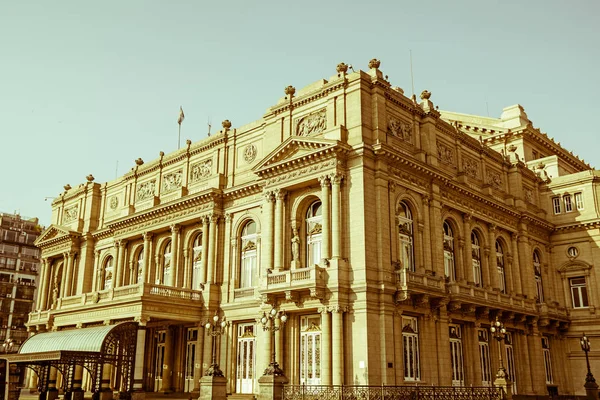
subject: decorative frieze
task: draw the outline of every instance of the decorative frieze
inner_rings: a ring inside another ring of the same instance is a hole
[[[63,223],[68,223],[73,221],[77,219],[78,217],[78,204],[76,204],[68,208],[65,208],[63,218]]]
[[[495,189],[500,190],[502,189],[502,180],[501,175],[499,172],[491,170],[487,170],[487,172],[486,183],[490,185]]]
[[[465,174],[469,177],[476,179],[479,177],[479,164],[476,160],[469,158],[464,157],[463,162],[463,170]]]
[[[200,180],[207,177],[211,174],[212,168],[212,159],[211,159],[193,164],[190,169],[190,180],[192,183]]]
[[[176,190],[182,187],[183,173],[182,169],[177,171],[171,172],[163,175],[162,184],[162,188],[161,192],[165,193]]]
[[[336,167],[337,163],[337,160],[331,160],[329,161],[323,162],[315,164],[284,174],[268,179],[267,184],[269,185],[276,184],[280,182],[289,180],[293,179],[315,172],[323,170],[323,169]]]
[[[392,116],[388,116],[388,134],[389,134],[402,140],[412,143],[412,124]]]
[[[438,157],[439,161],[445,164],[452,165],[456,164],[455,163],[454,150],[443,144],[439,142],[437,142],[437,147]]]
[[[304,117],[297,119],[295,125],[296,126],[295,133],[298,136],[307,136],[320,133],[327,129],[326,110],[325,108]]]
[[[147,182],[141,183],[137,185],[136,194],[136,201],[143,201],[152,198],[155,194],[156,180],[152,180]]]

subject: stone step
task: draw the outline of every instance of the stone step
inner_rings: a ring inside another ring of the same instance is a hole
[[[256,398],[254,394],[247,394],[235,393],[227,396],[227,399],[230,400],[255,400]]]

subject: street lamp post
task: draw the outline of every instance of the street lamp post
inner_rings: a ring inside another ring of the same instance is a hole
[[[496,317],[495,321],[492,322],[490,329],[492,335],[498,342],[499,356],[500,366],[496,374],[496,378],[494,382],[494,385],[502,388],[506,393],[507,400],[508,399],[512,398],[511,393],[511,383],[510,378],[503,364],[502,352],[502,344],[505,340],[506,336],[506,329],[502,322]]]
[[[588,354],[591,349],[590,341],[587,336],[583,332],[580,342],[581,347],[585,354],[586,361],[587,367],[587,373],[584,386],[586,390],[586,394],[588,399],[598,399],[598,386],[593,375],[591,371]]]
[[[263,316],[260,320],[264,331],[271,331],[271,343],[272,347],[271,356],[271,361],[269,365],[264,371],[264,375],[280,376],[284,376],[284,372],[276,361],[275,332],[281,329],[287,320],[287,315],[282,311],[278,311],[274,306],[268,314],[263,312]],[[280,319],[280,326],[275,326],[275,321]]]
[[[215,311],[215,315],[209,320],[204,323],[204,327],[207,333],[207,336],[211,336],[213,338],[212,343],[212,362],[210,367],[206,370],[205,375],[206,376],[224,377],[223,373],[220,369],[216,361],[216,338],[224,333],[225,329],[228,324],[224,316],[220,318],[217,311]]]

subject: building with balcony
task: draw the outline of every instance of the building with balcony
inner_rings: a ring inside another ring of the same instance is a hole
[[[100,341],[95,349],[79,347],[77,355],[87,352],[86,367],[69,368],[68,345],[47,364],[40,363],[48,344],[39,341],[16,361],[36,365],[44,381],[72,391],[74,381],[85,390],[114,390],[198,392],[199,379],[211,363],[212,336],[207,336],[202,325],[216,313],[230,322],[216,344],[216,358],[227,379],[227,393],[258,393],[258,379],[270,362],[272,346],[289,383],[323,385],[424,385],[491,386],[502,352],[514,392],[521,395],[582,394],[586,363],[578,342],[583,330],[593,339],[600,336],[595,309],[600,302],[594,259],[600,259],[598,201],[600,174],[533,126],[521,106],[506,107],[499,119],[436,110],[429,91],[411,99],[385,79],[378,60],[371,60],[368,70],[349,73],[343,62],[332,77],[297,90],[291,86],[260,120],[234,129],[227,119],[219,133],[147,162],[138,158],[130,172],[113,181],[98,184],[90,174],[84,183],[66,189],[52,202],[52,223],[35,243],[42,249],[41,283],[36,307],[26,323],[31,332],[52,334],[52,340],[79,332]],[[95,356],[111,331],[132,322],[138,323],[135,364],[126,372]],[[287,321],[273,337],[261,328],[260,317],[273,308],[286,313]],[[490,323],[498,318],[507,328],[507,339],[498,346],[490,336]],[[600,367],[597,355],[592,353],[592,367]],[[40,382],[32,374],[31,387]]]
[[[37,218],[26,218],[16,214],[0,213],[0,343],[3,347],[2,352],[17,352],[20,345],[28,336],[26,325],[29,314],[33,309],[37,283],[38,271],[40,264],[40,250],[33,244],[42,231]]]

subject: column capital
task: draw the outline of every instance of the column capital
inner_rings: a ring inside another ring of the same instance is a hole
[[[344,176],[342,173],[336,172],[337,173],[330,174],[329,177],[330,181],[332,185],[340,185],[342,180],[343,180]]]
[[[216,214],[210,214],[209,219],[211,223],[218,223],[218,222],[221,217],[220,215]]]
[[[490,223],[488,226],[489,232],[491,233],[495,233],[497,228],[497,225],[493,223]]]
[[[285,199],[286,195],[287,195],[287,191],[283,189],[275,189],[274,193],[276,198],[276,200],[281,200]]]
[[[333,306],[329,306],[328,309],[331,313],[341,313],[348,312],[348,307],[346,306],[335,305]]]
[[[94,253],[96,257],[100,257],[101,253],[101,250],[100,249],[96,249],[94,252]]]
[[[320,182],[322,188],[329,187],[330,181],[330,179],[328,175],[323,175],[318,177],[318,181]]]
[[[396,191],[397,185],[394,181],[388,181],[388,187],[389,191],[393,193],[394,192]]]
[[[181,229],[181,226],[178,224],[171,224],[170,227],[171,233],[179,233]]]
[[[329,312],[329,310],[327,306],[322,306],[324,307],[319,307],[317,310],[319,314],[328,314]]]
[[[466,224],[471,224],[471,223],[473,219],[473,215],[470,213],[464,213],[463,216],[463,222]]]
[[[152,232],[146,231],[142,233],[142,238],[143,236],[144,241],[149,241],[153,238],[154,234]]]
[[[127,240],[123,239],[117,239],[116,241],[115,239],[114,246],[115,248],[119,247],[123,248],[126,247],[127,244]]]
[[[271,203],[275,201],[275,194],[273,190],[266,190],[263,192],[263,196],[265,200],[267,203]]]
[[[512,241],[517,241],[519,239],[520,235],[519,233],[513,232],[512,231],[511,236]]]
[[[422,202],[424,206],[429,206],[431,201],[431,197],[427,194],[424,194],[422,197]]]
[[[227,223],[231,223],[233,219],[233,213],[228,212],[228,213],[225,214],[225,220]]]

